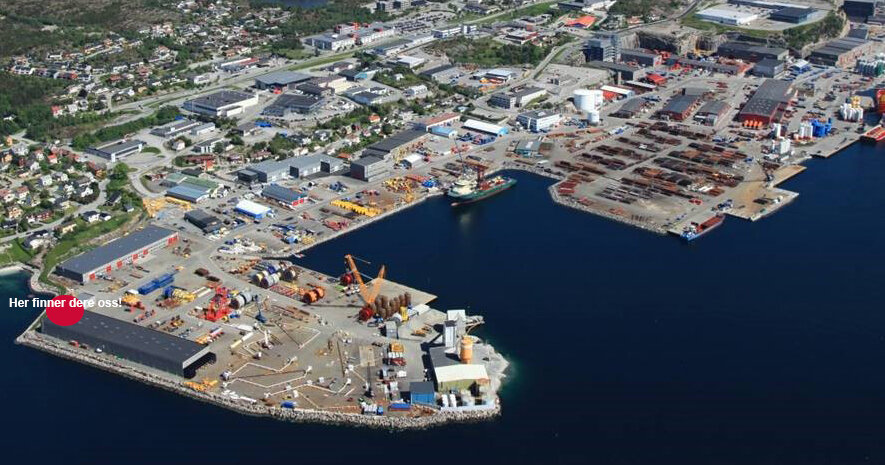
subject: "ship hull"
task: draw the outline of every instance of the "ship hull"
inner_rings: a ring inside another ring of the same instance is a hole
[[[711,223],[703,229],[695,233],[683,233],[680,237],[687,242],[691,242],[705,235],[711,231],[719,227],[724,221],[724,217],[719,216]]]
[[[449,194],[449,197],[453,200],[452,205],[454,207],[474,203],[502,192],[516,184],[516,179],[508,178],[504,183],[483,191],[477,191],[467,195],[460,196]]]

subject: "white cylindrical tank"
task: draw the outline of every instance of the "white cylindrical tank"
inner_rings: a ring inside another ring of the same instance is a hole
[[[600,115],[599,111],[593,110],[594,111],[589,111],[587,114],[587,119],[589,124],[592,125],[598,125],[600,122]]]
[[[577,89],[573,92],[573,97],[575,106],[580,112],[585,113],[591,111],[598,111],[602,105],[603,101],[603,94],[601,90]]]

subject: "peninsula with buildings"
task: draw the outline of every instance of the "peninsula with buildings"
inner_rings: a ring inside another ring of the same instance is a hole
[[[500,393],[509,362],[473,330],[487,323],[482,315],[461,309],[435,308],[433,291],[394,281],[382,258],[342,255],[340,270],[328,275],[301,264],[309,248],[437,196],[449,195],[458,209],[518,187],[505,171],[520,170],[551,178],[551,201],[679,240],[695,241],[732,221],[757,221],[780,210],[800,194],[778,186],[803,171],[809,157],[828,157],[855,142],[877,143],[885,137],[880,118],[885,109],[885,14],[877,1],[798,0],[788,3],[747,0],[676,1],[648,8],[645,1],[380,1],[366,4],[340,0],[310,9],[228,0],[156,1],[120,25],[89,23],[90,41],[76,40],[66,21],[32,31],[34,42],[0,49],[0,129],[4,145],[0,151],[0,263],[31,269],[34,290],[75,296],[88,307],[79,323],[60,327],[41,314],[16,342],[246,414],[289,420],[349,424],[398,429],[494,418],[502,412]],[[5,30],[27,32],[32,23],[16,22],[25,13],[0,9]]]

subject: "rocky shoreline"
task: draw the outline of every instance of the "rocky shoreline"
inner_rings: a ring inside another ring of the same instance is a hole
[[[81,363],[201,401],[219,406],[246,415],[269,417],[279,420],[300,423],[313,423],[387,429],[392,430],[407,430],[424,429],[447,424],[486,421],[497,417],[502,413],[499,401],[490,409],[450,412],[438,411],[430,415],[418,417],[399,417],[356,414],[306,409],[286,409],[275,406],[269,406],[259,403],[252,404],[232,399],[219,394],[195,391],[184,386],[176,380],[130,366],[114,362],[105,357],[68,346],[62,342],[41,335],[33,331],[36,321],[16,339],[16,343],[46,352],[56,356]]]

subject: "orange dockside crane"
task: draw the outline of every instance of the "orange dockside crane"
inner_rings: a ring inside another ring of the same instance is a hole
[[[386,271],[385,266],[382,265],[377,276],[372,282],[372,287],[370,288],[366,285],[357,267],[353,256],[347,253],[345,260],[350,271],[351,279],[356,281],[359,287],[360,294],[365,304],[359,313],[359,319],[363,321],[368,321],[376,313],[374,308],[376,298],[380,292],[381,287]]]

